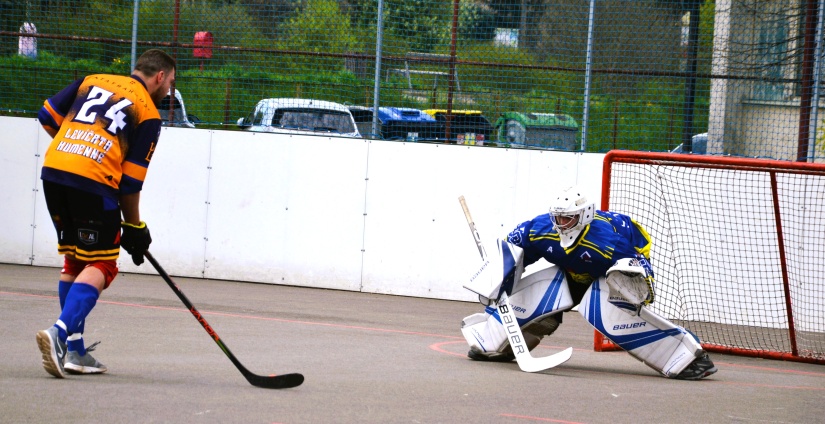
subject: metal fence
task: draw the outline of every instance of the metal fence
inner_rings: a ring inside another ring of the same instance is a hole
[[[198,127],[234,129],[238,119],[250,115],[258,101],[265,98],[303,98],[332,101],[355,107],[399,107],[441,112],[444,141],[469,143],[477,129],[460,127],[456,118],[473,111],[490,122],[485,144],[601,152],[613,149],[676,151],[807,161],[825,161],[825,137],[818,125],[819,94],[823,0],[280,0],[0,0],[0,108],[4,114],[33,116],[47,98],[73,80],[91,73],[129,74],[135,56],[151,46],[164,49],[178,60],[177,84],[188,111]]]

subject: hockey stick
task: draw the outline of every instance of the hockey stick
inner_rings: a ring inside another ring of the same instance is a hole
[[[483,261],[487,261],[487,256],[486,251],[483,246],[480,236],[477,230],[463,195],[458,198],[462,208],[466,219],[477,246],[478,249]]]
[[[276,389],[289,388],[296,387],[302,384],[304,380],[304,376],[298,373],[264,376],[256,375],[245,368],[231,352],[201,314],[194,306],[150,253],[146,251],[145,256],[161,276],[212,338],[241,373],[253,386],[265,388]]]
[[[537,372],[555,367],[569,360],[572,355],[572,346],[551,356],[535,358],[531,355],[527,346],[522,332],[506,292],[502,293],[496,305],[508,335],[508,340],[520,369],[525,372]],[[467,221],[476,243],[483,261],[488,261],[487,256],[463,195],[459,199]]]

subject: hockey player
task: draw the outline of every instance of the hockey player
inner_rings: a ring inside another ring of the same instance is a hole
[[[37,116],[43,127],[53,139],[45,154],[41,177],[47,207],[57,233],[59,254],[65,256],[58,286],[61,313],[53,326],[36,334],[44,369],[54,377],[65,378],[65,371],[78,374],[96,374],[106,372],[107,368],[88,353],[94,345],[85,348],[82,335],[86,318],[94,307],[102,291],[109,286],[118,273],[117,262],[121,246],[127,251],[136,265],[143,263],[143,256],[151,241],[149,230],[140,218],[139,203],[143,182],[160,134],[161,120],[157,107],[175,80],[176,63],[172,57],[157,49],[150,49],[140,56],[131,76],[96,74],[77,80],[46,101]]]
[[[717,369],[699,343],[695,335],[659,316],[645,307],[654,300],[653,275],[649,260],[651,241],[645,229],[628,216],[612,212],[596,210],[593,202],[588,201],[579,188],[571,187],[560,194],[552,203],[549,214],[543,214],[517,226],[501,244],[500,252],[516,252],[503,262],[517,263],[514,268],[525,267],[543,258],[557,267],[543,271],[548,277],[527,277],[520,281],[520,271],[516,273],[515,282],[503,283],[512,289],[520,284],[529,288],[510,297],[515,309],[525,311],[527,324],[521,324],[528,349],[534,348],[544,336],[552,334],[562,321],[562,312],[580,303],[579,311],[600,332],[641,361],[667,377],[688,380],[697,380],[715,373]],[[485,314],[476,314],[465,318],[462,329],[471,347],[468,356],[474,360],[491,361],[511,361],[514,357],[505,337],[501,337],[500,324],[493,308],[488,307]],[[539,280],[546,278],[544,286],[527,280]]]

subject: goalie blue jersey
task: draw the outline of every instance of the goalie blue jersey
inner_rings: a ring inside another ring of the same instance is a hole
[[[575,242],[566,249],[561,246],[559,233],[554,230],[553,220],[549,214],[542,214],[531,220],[518,225],[507,237],[508,241],[524,249],[524,266],[530,265],[542,258],[564,269],[575,283],[588,284],[600,277],[604,276],[606,272],[617,260],[630,257],[641,258],[644,265],[653,276],[649,261],[651,238],[643,227],[626,215],[605,211],[596,211],[593,221],[583,230]]]

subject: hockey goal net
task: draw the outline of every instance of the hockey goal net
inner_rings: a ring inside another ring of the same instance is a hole
[[[651,259],[656,277],[656,295],[653,310],[698,335],[707,351],[825,364],[825,165],[766,160],[679,154],[612,151],[606,155],[603,170],[602,209],[628,214],[646,228],[652,239]],[[596,351],[613,350],[615,346],[596,332],[595,347]]]

